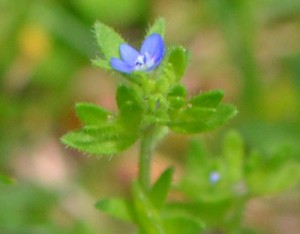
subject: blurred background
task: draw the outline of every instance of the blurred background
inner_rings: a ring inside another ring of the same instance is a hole
[[[287,149],[291,158],[300,162],[300,0],[294,0],[171,0],[160,1],[156,0],[76,0],[70,1],[0,0],[0,178],[0,233],[133,233],[134,227],[118,222],[103,215],[94,208],[95,202],[102,197],[127,195],[129,184],[137,171],[137,146],[130,148],[121,155],[111,158],[91,157],[65,148],[58,140],[63,134],[80,126],[74,112],[74,103],[79,102],[93,102],[112,110],[116,108],[114,97],[116,85],[122,80],[91,66],[91,62],[99,53],[93,33],[93,23],[98,20],[114,28],[133,45],[139,47],[146,29],[157,17],[164,17],[167,24],[165,37],[167,45],[181,44],[191,52],[190,64],[183,80],[191,95],[210,89],[224,89],[225,99],[238,107],[240,113],[229,125],[201,137],[213,152],[218,152],[220,139],[229,128],[237,129],[241,134],[248,149],[257,149],[267,154],[271,154],[283,148]],[[260,199],[251,201],[246,211],[245,222],[264,233],[300,233],[300,191],[299,187],[264,200]],[[170,134],[159,147],[153,163],[153,177],[168,165],[175,164],[178,178],[185,158],[189,138],[181,135]]]

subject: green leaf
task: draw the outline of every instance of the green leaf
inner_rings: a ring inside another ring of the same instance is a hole
[[[96,105],[88,103],[77,103],[75,109],[76,109],[76,113],[79,119],[86,125],[97,126],[102,125],[107,123],[109,116],[111,116],[111,113],[108,111]]]
[[[198,234],[202,231],[203,231],[205,227],[204,223],[192,217],[185,215],[180,214],[182,215],[174,215],[165,217],[163,223],[165,231],[166,229],[166,234],[181,234],[185,233],[190,234]]]
[[[135,129],[138,129],[138,127],[141,121],[142,109],[141,105],[138,101],[138,98],[134,89],[133,88],[122,85],[118,87],[117,91],[116,100],[117,98],[117,103],[120,113],[120,117],[124,123],[124,124],[128,125],[129,128],[135,127]]]
[[[174,47],[170,49],[170,50],[168,58],[168,62],[172,65],[173,71],[175,75],[176,82],[180,80],[183,76],[185,72],[187,66],[188,58],[188,54],[186,50],[182,47]]]
[[[147,37],[152,34],[154,33],[158,33],[159,34],[163,37],[164,37],[165,31],[165,20],[162,18],[158,18],[149,29],[147,32],[146,37]]]
[[[186,105],[186,89],[184,86],[177,84],[179,85],[176,85],[170,90],[168,94],[167,99],[169,103],[170,110],[171,112],[175,110],[176,111],[181,108],[185,105]]]
[[[133,199],[135,210],[135,217],[142,232],[140,233],[151,234],[165,234],[161,221],[160,216],[158,212],[154,207],[149,199],[146,194],[137,182],[135,182],[132,187],[132,191]]]
[[[196,133],[204,131],[208,129],[209,127],[209,120],[212,119],[216,111],[215,109],[201,108],[197,108],[195,107],[189,108],[188,107],[178,111],[177,113],[175,112],[171,118],[170,124],[169,124],[171,129],[176,132],[183,133]]]
[[[195,96],[189,100],[189,102],[191,105],[199,107],[214,108],[218,106],[224,95],[223,91],[219,90],[212,90],[214,91],[209,91]]]
[[[242,179],[243,173],[244,148],[242,140],[239,134],[235,131],[231,131],[226,134],[223,145],[223,154],[225,158],[227,165],[231,169],[227,171],[227,176],[229,176],[232,183],[238,182]]]
[[[198,177],[200,171],[202,174],[203,170],[199,170],[199,166],[202,165],[202,166],[207,168],[208,167],[208,163],[207,156],[206,158],[207,153],[204,146],[203,146],[202,142],[199,141],[199,139],[193,139],[190,143],[188,150],[188,153],[186,167],[186,171],[187,175],[195,175]]]
[[[170,128],[175,132],[192,134],[195,133],[199,133],[205,131],[211,130],[224,124],[237,113],[236,108],[230,105],[225,104],[221,104],[216,108],[208,108],[188,107],[172,114],[172,120],[169,124]]]
[[[116,154],[122,151],[127,148],[134,143],[138,136],[125,130],[120,126],[112,125],[113,126],[108,126],[96,128],[89,128],[87,127],[67,134],[62,137],[61,140],[63,143],[71,147],[90,154],[97,155],[111,155]]]
[[[217,127],[221,126],[224,124],[238,113],[238,112],[235,106],[228,104],[220,104],[216,110],[214,117],[213,119],[212,117],[208,123],[208,130],[213,129]]]
[[[178,84],[176,85],[170,90],[168,95],[172,97],[172,96],[177,97],[186,97],[187,92],[185,86]]]
[[[106,68],[110,68],[109,62],[112,57],[116,57],[117,58],[120,56],[119,51],[119,47],[121,43],[124,43],[124,39],[117,33],[114,30],[107,26],[99,22],[96,22],[94,28],[95,36],[101,53],[103,57],[94,61],[94,64],[101,67]]]
[[[130,208],[131,204],[127,201],[123,199],[111,198],[109,199],[103,199],[99,201],[95,204],[96,208],[109,215],[113,217],[127,222],[129,221],[133,221],[130,212]]]
[[[246,162],[246,176],[247,184],[253,194],[258,195],[269,195],[280,192],[299,183],[300,171],[300,164],[292,160],[291,159],[289,153],[284,150],[280,150],[280,151],[268,157],[264,156],[258,152],[252,152],[248,158]]]
[[[163,172],[153,186],[150,192],[149,196],[152,203],[158,210],[162,209],[163,206],[167,197],[171,184],[173,172],[173,168],[168,168]]]
[[[92,60],[92,62],[93,66],[105,69],[106,70],[111,70],[111,68],[110,64],[108,60],[104,60],[100,58]]]

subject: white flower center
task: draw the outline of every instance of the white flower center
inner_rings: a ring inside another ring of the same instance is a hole
[[[135,70],[139,71],[144,70],[146,70],[150,68],[154,65],[154,60],[149,58],[149,54],[148,53],[144,53],[146,54],[139,55],[136,60],[135,65],[134,71]]]

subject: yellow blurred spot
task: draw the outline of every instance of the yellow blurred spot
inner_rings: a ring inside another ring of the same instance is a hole
[[[277,120],[289,118],[293,118],[292,119],[296,116],[297,112],[297,95],[296,91],[290,81],[286,79],[281,79],[281,80],[272,85],[266,90],[264,102],[265,110],[266,117],[271,120]]]
[[[30,60],[34,62],[44,57],[48,54],[50,47],[50,41],[49,37],[46,32],[41,26],[37,25],[29,24],[24,27],[21,31],[19,37],[19,44],[21,53],[25,58]]]

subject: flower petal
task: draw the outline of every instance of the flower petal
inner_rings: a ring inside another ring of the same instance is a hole
[[[110,65],[116,70],[127,74],[131,73],[133,71],[133,67],[129,65],[120,59],[116,58],[112,58],[110,61]]]
[[[164,42],[160,34],[154,33],[149,36],[146,39],[143,43],[141,49],[141,54],[145,55],[147,54],[149,59],[152,60],[153,60],[154,64],[153,64],[155,68],[160,63],[163,58],[165,49]]]
[[[122,58],[124,62],[131,66],[134,66],[137,59],[140,54],[139,53],[137,50],[127,44],[124,43],[120,45],[120,52],[121,58]]]

